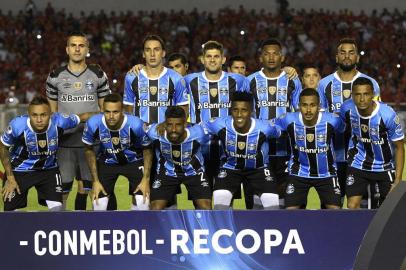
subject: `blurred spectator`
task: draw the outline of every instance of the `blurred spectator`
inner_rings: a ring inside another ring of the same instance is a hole
[[[167,44],[167,55],[173,52],[181,52],[187,55],[190,64],[189,71],[193,72],[201,69],[198,59],[203,43],[211,39],[217,40],[225,45],[227,56],[240,55],[246,59],[247,73],[258,70],[257,51],[259,41],[272,37],[278,38],[286,46],[283,50],[286,54],[285,64],[294,66],[299,70],[308,65],[318,66],[322,77],[335,70],[335,45],[339,39],[348,36],[355,38],[360,45],[360,51],[364,52],[360,61],[360,70],[377,79],[381,87],[382,99],[386,102],[405,101],[406,75],[404,71],[406,64],[406,12],[384,10],[374,11],[372,15],[367,15],[363,12],[355,14],[347,10],[336,12],[319,9],[303,10],[288,9],[288,1],[280,1],[282,13],[273,14],[264,9],[259,11],[247,10],[242,7],[236,10],[228,8],[221,9],[216,13],[194,10],[187,12],[182,10],[165,12],[159,11],[119,12],[81,13],[79,17],[75,18],[63,9],[55,10],[50,2],[44,11],[37,10],[34,2],[29,0],[24,10],[16,14],[0,12],[0,82],[4,85],[0,89],[0,98],[7,96],[2,89],[7,85],[16,85],[15,95],[22,102],[28,102],[34,91],[43,93],[46,76],[53,67],[66,59],[65,45],[67,41],[59,37],[75,29],[87,33],[91,43],[88,63],[99,63],[107,73],[110,80],[116,79],[117,83],[109,82],[113,90],[122,92],[123,86],[123,79],[127,70],[136,63],[142,63],[141,42],[146,34],[160,34]]]

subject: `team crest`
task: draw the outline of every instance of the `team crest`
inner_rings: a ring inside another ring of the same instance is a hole
[[[368,132],[368,126],[364,124],[361,124],[361,129],[363,133],[364,131],[364,133]]]
[[[47,146],[47,141],[45,140],[40,140],[39,139],[38,144],[40,147],[41,148],[45,148],[46,144]]]
[[[174,150],[176,151],[172,151],[172,155],[176,158],[179,158],[181,153],[179,152],[181,151]]]
[[[216,92],[218,92],[217,88],[211,88],[209,91],[211,96],[214,97],[216,97],[218,93]]]
[[[149,90],[152,95],[156,95],[156,94],[158,90],[156,86],[153,86],[149,87]]]
[[[351,95],[351,90],[347,89],[345,89],[344,88],[343,93],[344,98],[349,98]]]
[[[310,141],[310,143],[314,141],[314,134],[306,134],[306,138],[309,143]]]
[[[246,144],[245,142],[238,142],[237,146],[238,144],[238,149],[243,150],[245,148]]]
[[[120,139],[117,137],[112,137],[111,139],[113,144],[116,145],[118,145],[120,143]]]
[[[82,88],[82,82],[75,82],[73,85],[76,90],[81,90]]]
[[[268,91],[270,95],[274,95],[276,93],[277,89],[275,86],[270,86],[269,88],[268,86]]]

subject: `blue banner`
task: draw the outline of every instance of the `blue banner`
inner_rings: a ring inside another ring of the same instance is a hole
[[[142,267],[153,269],[301,269],[351,269],[361,242],[375,211],[322,211],[176,211],[114,212],[76,212],[0,213],[0,249],[2,269],[56,269],[61,270],[86,269],[138,269]]]

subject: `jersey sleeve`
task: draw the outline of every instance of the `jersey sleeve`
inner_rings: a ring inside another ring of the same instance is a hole
[[[158,139],[158,137],[159,137],[156,129],[157,125],[157,123],[153,123],[155,124],[152,124],[146,127],[146,133],[150,141],[152,142]]]
[[[299,79],[297,78],[293,80],[294,84],[294,89],[292,93],[291,100],[291,105],[292,107],[295,111],[298,110],[299,106],[299,99],[302,88],[302,86]]]
[[[91,117],[85,124],[82,137],[82,142],[88,145],[94,145],[96,142],[95,134],[96,126],[95,122],[96,122],[94,117]]]
[[[395,141],[402,140],[404,137],[404,131],[399,117],[393,109],[390,109],[391,113],[390,112],[386,118],[386,125],[388,129],[388,134],[391,141]]]
[[[193,129],[196,133],[197,134],[196,138],[197,140],[200,144],[201,145],[205,144],[209,141],[210,137],[205,131],[203,126],[199,124],[195,124],[193,127]]]
[[[3,144],[8,147],[14,145],[17,139],[22,132],[20,131],[19,130],[18,125],[18,121],[17,119],[13,119],[15,120],[11,121],[7,128],[2,135],[0,139]]]
[[[265,136],[266,134],[267,138],[278,138],[280,137],[282,132],[281,127],[277,126],[274,121],[262,121],[264,128]]]
[[[317,89],[320,99],[320,108],[326,110],[324,111],[328,111],[327,104],[326,96],[325,93],[324,88],[325,90],[325,86],[323,82],[324,81],[320,81],[318,85]]]
[[[273,125],[277,126],[280,131],[286,131],[287,127],[286,120],[287,115],[285,114],[277,118],[271,120],[268,122],[275,124]]]
[[[176,83],[175,85],[174,98],[174,104],[177,105],[185,105],[189,104],[189,97],[185,79],[181,77]]]
[[[378,100],[379,102],[380,98],[380,89],[379,85],[376,80],[371,78],[372,84],[373,82],[374,94],[374,100]]]
[[[131,127],[136,135],[142,146],[142,147],[147,148],[151,145],[152,141],[151,140],[148,136],[146,132],[147,132],[148,128],[147,124],[140,120],[141,119],[135,119],[137,120],[132,122],[132,127]]]
[[[56,78],[51,76],[51,74],[49,74],[46,81],[46,95],[50,100],[57,101],[58,99],[58,91]]]
[[[74,114],[72,114],[68,115],[59,113],[55,113],[56,115],[57,122],[59,127],[63,128],[64,130],[73,128],[77,126],[80,122],[80,119],[78,115]]]
[[[217,135],[220,130],[225,127],[225,118],[215,118],[217,119],[212,119],[203,124],[205,128],[207,133],[213,135]]]
[[[345,123],[341,118],[339,115],[335,114],[331,114],[331,122],[333,126],[335,131],[339,133],[344,133],[346,127]]]
[[[104,97],[111,93],[110,86],[109,88],[108,78],[105,72],[103,71],[102,70],[103,75],[99,78],[98,79],[98,83],[97,94],[99,99]]]
[[[132,86],[132,84],[135,78],[136,78],[133,74],[129,73],[127,73],[125,77],[124,84],[124,89],[123,102],[125,105],[129,105],[134,106],[136,101],[135,99],[135,95],[134,91],[137,91],[137,89],[133,89]]]

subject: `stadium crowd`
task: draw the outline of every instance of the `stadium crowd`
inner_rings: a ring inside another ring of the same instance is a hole
[[[44,92],[44,81],[52,68],[68,61],[65,52],[65,34],[73,30],[79,29],[87,34],[91,44],[89,63],[97,63],[104,69],[109,78],[111,88],[119,92],[123,91],[123,82],[126,71],[134,64],[142,62],[142,39],[149,33],[157,33],[165,40],[168,54],[175,51],[185,53],[189,58],[191,72],[201,69],[198,60],[202,44],[209,39],[218,40],[224,44],[226,56],[239,54],[246,58],[248,74],[258,69],[257,51],[260,41],[272,36],[280,39],[285,46],[286,64],[301,70],[307,64],[317,65],[323,77],[335,70],[334,58],[337,41],[344,36],[351,36],[357,39],[361,53],[359,68],[376,79],[380,85],[382,100],[386,102],[398,102],[405,100],[406,74],[404,70],[406,63],[405,47],[406,41],[406,13],[398,10],[389,11],[385,9],[368,15],[363,12],[355,14],[347,10],[336,12],[325,10],[288,10],[283,16],[269,10],[222,9],[215,13],[201,12],[196,9],[190,12],[180,11],[160,12],[104,12],[87,14],[83,13],[77,18],[63,10],[55,10],[50,3],[44,11],[38,11],[34,8],[27,8],[16,14],[0,9],[0,100],[1,104],[12,91],[22,103],[29,102],[37,91]]]

